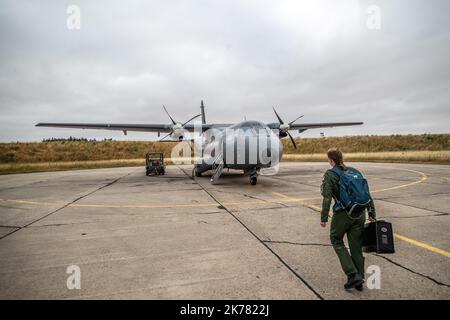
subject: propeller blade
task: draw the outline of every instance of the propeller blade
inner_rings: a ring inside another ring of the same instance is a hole
[[[289,132],[290,131],[287,132],[293,145],[296,150],[297,146],[295,142],[295,141],[292,136]]]
[[[201,114],[199,114],[195,116],[190,119],[181,125],[184,127],[187,123],[188,123],[197,118],[201,116]]]
[[[165,106],[163,104],[163,107],[166,113],[172,122],[174,126],[176,124],[175,120],[171,117],[167,110]]]
[[[277,117],[280,124],[284,124],[283,120],[281,118],[276,111],[274,107],[273,106],[273,110],[276,116]]]
[[[160,141],[160,142],[164,140],[166,138],[172,134],[172,132],[170,132],[158,141]]]
[[[304,116],[305,115],[302,115],[300,116],[294,120],[290,122],[289,121],[289,125],[291,125]]]

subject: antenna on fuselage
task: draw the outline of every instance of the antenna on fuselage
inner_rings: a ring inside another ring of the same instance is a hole
[[[205,115],[204,104],[203,100],[201,100],[201,107],[200,105],[202,120],[202,124],[206,124],[206,119]]]

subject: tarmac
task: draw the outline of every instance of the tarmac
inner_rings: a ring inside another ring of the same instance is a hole
[[[329,240],[329,225],[325,228],[320,227],[320,186],[326,163],[282,163],[278,176],[260,176],[256,186],[250,186],[248,177],[234,172],[225,172],[217,185],[212,185],[207,177],[191,178],[192,166],[168,166],[166,175],[146,177],[144,168],[139,167],[24,174],[0,176],[0,299],[329,299],[450,299],[450,165],[405,164],[351,163],[365,174],[371,187],[379,219],[385,219],[394,225],[396,254],[366,254],[366,267],[378,265],[380,272],[380,288],[370,289],[366,285],[364,292],[346,291],[342,287],[346,280]],[[80,267],[80,289],[69,289],[67,268],[73,265]]]

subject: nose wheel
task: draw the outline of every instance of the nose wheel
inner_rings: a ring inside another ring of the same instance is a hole
[[[250,184],[252,185],[256,185],[257,183],[258,170],[259,171],[257,168],[252,168],[254,169],[244,172],[244,173],[248,174],[250,179]]]

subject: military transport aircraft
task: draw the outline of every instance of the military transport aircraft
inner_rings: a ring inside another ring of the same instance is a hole
[[[195,150],[201,153],[194,165],[193,176],[201,176],[204,172],[212,170],[211,182],[216,184],[224,168],[241,170],[250,177],[251,185],[256,185],[258,174],[267,175],[277,174],[283,151],[283,146],[279,139],[289,137],[294,147],[298,147],[289,130],[297,130],[301,133],[309,129],[328,127],[360,125],[364,122],[309,123],[295,123],[301,116],[290,122],[284,122],[275,109],[272,108],[279,122],[265,123],[258,121],[243,121],[235,124],[217,123],[206,123],[204,104],[201,100],[201,113],[184,122],[176,122],[163,105],[163,109],[171,120],[171,124],[120,124],[80,123],[37,123],[37,127],[47,127],[114,130],[123,131],[126,136],[128,131],[157,132],[159,137],[161,133],[168,133],[159,141],[164,141],[169,136],[174,141],[193,141]],[[195,119],[201,116],[201,124],[189,124]],[[194,140],[187,138],[188,134],[198,132]]]

